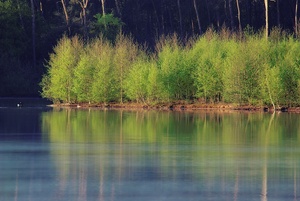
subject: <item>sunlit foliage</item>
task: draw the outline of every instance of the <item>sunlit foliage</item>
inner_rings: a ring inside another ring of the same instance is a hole
[[[178,101],[200,101],[204,103],[212,103],[225,102],[243,105],[294,106],[298,106],[300,99],[300,43],[291,36],[280,37],[271,31],[272,40],[267,40],[260,34],[246,35],[241,39],[224,31],[219,34],[210,29],[207,33],[186,43],[182,43],[176,35],[163,37],[158,40],[155,51],[150,53],[146,48],[141,48],[132,38],[122,35],[118,35],[116,40],[113,44],[103,37],[96,38],[84,45],[78,37],[71,38],[63,37],[54,49],[54,53],[50,55],[50,59],[48,63],[48,71],[45,75],[41,84],[43,88],[42,95],[55,101],[66,102],[91,102],[96,103],[119,102],[140,102],[150,104]]]

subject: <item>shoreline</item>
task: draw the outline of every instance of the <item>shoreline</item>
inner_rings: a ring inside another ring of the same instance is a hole
[[[196,111],[211,110],[218,111],[216,110],[223,111],[242,111],[265,112],[274,112],[273,106],[264,106],[244,105],[240,105],[224,103],[218,103],[214,104],[206,103],[187,103],[181,102],[163,103],[151,105],[144,103],[136,103],[128,102],[126,103],[116,103],[98,104],[80,103],[76,104],[71,103],[63,104],[52,104],[47,106],[55,108],[79,108],[86,109],[90,108],[107,109],[118,109],[141,110],[147,110],[170,111]],[[279,112],[300,113],[300,107],[280,107],[274,111]]]

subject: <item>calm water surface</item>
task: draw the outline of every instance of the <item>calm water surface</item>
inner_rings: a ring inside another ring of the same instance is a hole
[[[239,200],[300,200],[300,114],[281,113],[272,115],[268,113],[208,112],[198,112],[118,111],[67,109],[54,109],[43,107],[0,107],[0,201],[48,201],[53,200],[88,201],[143,201],[170,200],[174,201]]]

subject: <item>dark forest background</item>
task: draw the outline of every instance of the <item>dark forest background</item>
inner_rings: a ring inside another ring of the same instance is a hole
[[[79,35],[86,41],[101,34],[113,41],[117,34],[121,31],[126,35],[130,35],[140,44],[146,44],[151,51],[159,37],[175,33],[184,41],[191,37],[203,34],[209,28],[219,31],[225,27],[235,33],[245,30],[255,33],[262,31],[265,27],[265,6],[267,1],[269,17],[269,30],[278,27],[297,37],[299,28],[298,23],[298,0],[273,0],[269,1],[259,0],[54,0],[0,0],[0,96],[39,96],[39,84],[46,70],[44,65],[57,42],[63,35],[70,36]]]

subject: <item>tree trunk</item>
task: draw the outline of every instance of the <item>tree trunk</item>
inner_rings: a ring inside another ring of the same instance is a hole
[[[117,11],[118,17],[119,15],[120,19],[122,14],[121,13],[120,5],[118,1],[119,0],[115,0],[115,3]]]
[[[278,27],[282,26],[280,24],[280,0],[277,0],[277,23]]]
[[[202,34],[202,30],[199,16],[197,6],[196,0],[193,0],[194,6],[195,11],[198,25],[199,30],[199,34]]]
[[[33,61],[31,62],[33,62],[33,66],[35,69],[36,65],[36,45],[35,30],[35,15],[34,0],[29,1],[31,2],[31,6],[32,22],[32,53],[33,59],[32,57]]]
[[[209,1],[205,0],[207,13],[208,17],[208,23],[210,26],[211,22],[211,16],[209,7],[208,2]]]
[[[165,34],[165,29],[164,20],[165,22],[164,17],[164,4],[165,6],[164,0],[162,0],[161,3],[161,13],[160,11],[161,15],[161,21],[162,33]]]
[[[106,16],[105,9],[105,0],[101,0],[102,8],[102,15],[104,18],[104,27],[105,31],[107,31],[107,27],[105,19],[105,14]]]
[[[84,36],[84,41],[87,41],[88,36],[87,31],[87,23],[86,14],[86,10],[89,0],[81,0],[79,3],[82,9],[82,18],[83,22]]]
[[[230,20],[231,30],[234,30],[234,22],[232,8],[232,0],[228,0],[229,11],[230,15]]]
[[[242,34],[242,30],[241,19],[241,14],[240,9],[239,0],[236,0],[237,12],[238,16],[239,30],[239,34]]]
[[[266,39],[268,39],[269,31],[269,25],[268,21],[269,23],[268,16],[268,0],[264,0],[265,8],[265,33]]]
[[[105,15],[105,0],[101,0],[102,6],[102,13],[104,17]]]
[[[65,17],[67,27],[68,31],[68,36],[72,35],[71,34],[71,32],[69,22],[69,17],[67,12],[66,3],[65,5],[65,0],[61,0],[61,2],[62,4]]]
[[[152,0],[152,4],[154,11],[155,18],[157,23],[156,28],[155,28],[157,36],[158,36],[160,31],[159,32],[159,28],[160,22],[159,24],[159,19],[155,5],[154,1]]]
[[[181,9],[180,0],[177,0],[177,3],[179,15],[180,29],[180,34],[182,38],[183,35],[183,29],[182,18]]]
[[[295,33],[297,38],[299,34],[298,32],[299,28],[298,27],[298,0],[296,0],[295,9]]]

